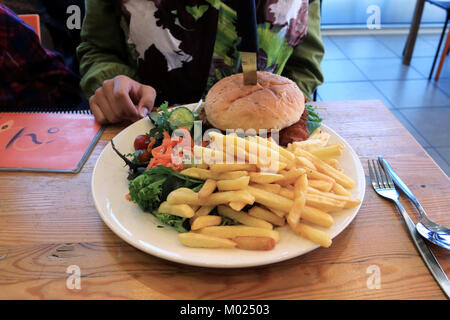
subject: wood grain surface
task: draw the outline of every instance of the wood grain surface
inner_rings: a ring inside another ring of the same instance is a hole
[[[165,261],[142,252],[127,244],[110,231],[98,215],[93,203],[90,186],[92,172],[97,158],[109,140],[122,130],[124,126],[109,126],[79,174],[66,174],[7,172],[0,172],[0,299],[445,299],[444,295],[424,264],[408,235],[400,217],[392,204],[378,197],[368,185],[365,198],[360,211],[352,223],[336,238],[329,249],[320,248],[300,257],[263,267],[242,269],[211,269],[187,266]],[[325,123],[349,142],[360,157],[367,176],[367,159],[382,155],[387,159],[415,194],[432,219],[450,226],[450,180],[407,131],[380,101],[368,101],[315,102]],[[450,273],[450,256],[449,251],[430,245],[446,274]],[[80,288],[72,287],[70,266],[77,266],[81,273]],[[368,286],[373,266],[380,269],[380,288]],[[417,221],[416,210],[404,199],[405,205],[413,220]]]

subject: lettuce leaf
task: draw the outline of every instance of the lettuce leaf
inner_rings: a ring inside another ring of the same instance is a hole
[[[132,180],[129,184],[129,190],[130,200],[138,204],[141,209],[154,215],[165,224],[172,226],[178,231],[183,230],[187,231],[186,226],[183,219],[166,213],[157,213],[156,211],[161,203],[166,200],[167,197],[170,192],[176,189],[184,187],[199,191],[204,182],[203,180],[194,179],[179,173],[175,171],[171,168],[160,165],[146,171]]]
[[[308,114],[307,129],[308,127],[309,134],[312,134],[312,132],[321,126],[322,122],[323,119],[317,114],[315,110],[317,109],[317,108],[311,105],[306,104],[305,106],[307,110]]]
[[[155,213],[155,215],[160,221],[166,225],[173,227],[176,231],[180,233],[187,232],[189,231],[189,223],[187,218],[185,218],[165,213]]]
[[[146,174],[148,170],[134,179],[129,183],[129,190],[130,200],[136,203],[140,206],[142,210],[151,212],[157,209],[162,201],[162,193],[163,185],[166,179],[164,176],[158,175]]]

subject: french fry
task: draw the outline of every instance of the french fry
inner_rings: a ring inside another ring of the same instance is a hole
[[[262,145],[270,148],[273,150],[278,152],[282,157],[288,161],[283,161],[285,162],[291,162],[295,160],[295,155],[287,149],[284,148],[280,146],[271,139],[267,139],[257,136],[253,137],[256,141],[256,142]],[[279,159],[282,161],[284,160],[283,159]]]
[[[326,163],[336,169],[340,170],[339,167],[339,161],[336,159],[333,158],[331,159],[324,160]]]
[[[248,203],[236,201],[231,201],[229,204],[230,208],[236,211],[241,211],[247,204]]]
[[[272,250],[275,246],[275,241],[272,237],[260,236],[237,236],[232,239],[232,241],[236,243],[238,245],[236,247],[240,249],[247,250]]]
[[[195,213],[191,207],[189,205],[185,204],[181,204],[173,205],[175,204],[170,204],[166,201],[165,201],[160,204],[160,205],[158,209],[158,213],[165,213],[174,215],[187,218],[191,218]]]
[[[201,216],[205,216],[209,214],[215,207],[216,206],[200,206],[200,208],[196,211],[194,216],[197,217]]]
[[[267,154],[258,154],[258,150],[252,149],[251,144],[247,152],[245,145],[234,145],[234,138],[235,134],[228,134],[227,137],[226,153],[230,159],[235,159],[235,163],[243,163],[254,164],[260,169],[265,171],[276,172],[287,166],[286,164],[278,161],[278,158],[272,158]],[[277,156],[274,152],[271,156]],[[260,153],[263,150],[259,150]]]
[[[314,164],[318,169],[318,171],[327,175],[333,178],[333,179],[344,187],[349,188],[354,188],[355,183],[352,179],[344,174],[338,170],[332,167],[317,157],[310,153],[302,149],[298,149],[295,151],[300,153],[299,155],[303,156],[314,163]]]
[[[217,186],[218,190],[223,191],[228,191],[245,189],[249,184],[250,178],[249,176],[244,176],[237,179],[229,180],[221,180],[217,181]]]
[[[304,157],[298,156],[297,156],[295,161],[297,166],[301,168],[316,170],[318,170],[317,169],[313,163]]]
[[[293,228],[294,232],[305,238],[306,238],[322,246],[327,248],[331,245],[332,241],[328,234],[322,231],[308,225],[301,223],[298,224],[298,225]]]
[[[261,219],[267,221],[272,224],[278,226],[283,226],[285,223],[285,219],[266,209],[262,208],[258,206],[253,206],[248,212],[249,215],[253,217]]]
[[[200,164],[195,164],[194,166],[195,168],[204,169],[208,169],[209,167],[210,166],[206,163],[198,163]]]
[[[197,205],[190,205],[190,206],[193,210],[195,212],[201,207]]]
[[[257,156],[257,163],[264,163],[270,159],[269,163],[274,160],[278,162],[281,158],[278,152],[268,147],[262,145],[250,139],[242,138],[235,134],[230,134],[225,137],[222,133],[214,132],[209,132],[210,137],[215,141],[221,141],[224,143],[228,144],[230,143],[236,146],[243,148],[247,154],[252,154]],[[251,171],[256,171],[254,170],[248,170]]]
[[[351,193],[346,189],[339,184],[337,183],[336,182],[333,186],[332,190],[335,194],[345,196],[351,197]]]
[[[249,185],[272,193],[279,193],[282,187],[278,184],[264,184],[252,183]]]
[[[286,168],[287,168],[287,163],[283,162],[279,162],[277,165],[278,170],[276,171],[278,172]],[[264,168],[262,168],[261,170],[262,172]]]
[[[208,215],[204,216],[200,216],[195,219],[191,226],[191,230],[197,230],[205,227],[212,226],[216,226],[221,224],[222,220],[223,219],[219,216],[211,215]]]
[[[215,148],[222,151],[226,156],[226,163],[248,163],[255,164],[257,163],[249,160],[249,155],[246,151],[245,144],[246,143],[241,140],[236,141],[235,138],[236,134],[234,133],[224,135],[220,133],[213,132],[211,136]]]
[[[328,181],[320,180],[308,180],[308,184],[309,186],[322,191],[326,192],[330,192],[333,188],[334,184]]]
[[[220,215],[233,219],[242,224],[253,227],[262,228],[270,230],[274,229],[273,228],[272,224],[264,220],[250,216],[249,214],[237,211],[235,211],[230,208],[226,206],[218,206],[218,211]]]
[[[203,228],[197,231],[198,233],[203,234],[210,235],[222,238],[232,239],[239,236],[257,236],[270,237],[274,239],[277,244],[280,239],[279,231],[240,225],[234,225],[232,226],[215,226]]]
[[[264,190],[249,186],[247,189],[250,194],[255,197],[255,201],[267,207],[272,208],[286,212],[288,212],[292,208],[293,202],[292,200],[286,198],[279,195],[268,192]]]
[[[286,172],[282,172],[284,178],[277,181],[275,183],[279,184],[282,186],[284,186],[295,183],[296,179],[305,173],[306,172],[305,169],[299,168],[293,168]]]
[[[194,217],[193,215],[190,219],[190,223],[192,226],[192,224],[198,217],[202,216],[206,216],[216,207],[214,206],[200,206],[198,210],[196,211],[195,212]]]
[[[291,152],[293,152],[294,148],[293,150],[293,146],[292,143],[288,143],[286,147],[287,150]]]
[[[245,137],[250,142],[249,151],[249,159],[252,159],[252,163],[256,163],[259,168],[271,169],[271,171],[276,172],[280,170],[285,167],[291,167],[295,164],[292,153],[285,149],[281,152],[286,152],[292,155],[287,157],[284,156],[279,152],[282,148],[279,149],[272,146],[268,140],[260,137]],[[266,143],[262,142],[266,140]],[[277,144],[273,143],[274,146]]]
[[[295,197],[294,203],[291,209],[288,214],[286,219],[289,225],[292,227],[298,224],[300,220],[301,215],[306,202],[305,196],[303,193],[302,195],[296,198]]]
[[[251,182],[263,184],[269,184],[275,182],[279,180],[284,179],[284,176],[280,174],[267,173],[259,172],[250,172],[249,174]]]
[[[220,150],[194,145],[193,149],[194,155],[195,163],[204,165],[207,164],[207,165],[215,163],[222,163],[227,160],[226,159],[226,155],[222,152]]]
[[[288,214],[286,219],[289,225],[292,227],[296,226],[299,223],[302,212],[306,202],[306,195],[308,184],[307,174],[303,174],[296,180],[293,192],[294,192],[294,203]]]
[[[360,201],[361,200],[346,196],[337,195],[333,193],[325,192],[320,191],[311,187],[308,187],[308,193],[313,194],[319,195],[327,198],[341,201],[345,201],[344,209],[345,208],[352,208],[358,206],[360,203]]]
[[[294,191],[287,188],[281,188],[279,192],[279,195],[283,197],[288,199],[293,200],[295,199]]]
[[[231,180],[240,178],[246,176],[248,176],[248,171],[245,171],[242,170],[238,171],[232,171],[220,173],[216,175],[218,181],[219,180]]]
[[[265,208],[267,209],[271,212],[272,212],[279,217],[282,218],[286,216],[287,212],[282,211],[277,209],[271,208]]]
[[[315,148],[319,148],[326,145],[319,139],[312,139],[311,137],[308,139],[303,141],[297,142],[293,142],[294,154],[294,155],[298,155],[297,150],[300,149],[307,150],[311,150]]]
[[[199,217],[202,216],[206,216],[216,207],[214,206],[200,206],[198,210],[196,211],[195,212],[194,217],[193,215],[190,219],[190,223],[192,226],[193,222]]]
[[[226,162],[224,163],[238,163],[242,164],[246,163],[255,164],[257,163],[257,158],[252,159],[250,158],[248,153],[246,153],[245,148],[244,146],[235,145],[232,140],[230,142],[226,142],[232,137],[228,135],[223,137],[227,137],[227,139],[223,145],[219,145],[219,148],[226,148],[222,151],[224,151],[226,155]]]
[[[339,144],[332,144],[334,145],[329,145],[319,149],[312,150],[311,153],[312,154],[317,157],[323,160],[334,158],[342,156],[342,152],[341,147]]]
[[[275,174],[284,169],[293,166],[290,166],[284,162],[271,161],[270,163],[266,164],[258,163],[257,166],[259,169],[261,173],[271,173]]]
[[[309,179],[320,180],[322,180],[327,181],[332,183],[336,183],[336,181],[332,178],[326,175],[315,170],[306,170],[306,173]]]
[[[217,182],[216,181],[211,179],[207,179],[198,193],[198,198],[201,199],[205,199],[212,194],[215,190],[217,186]]]
[[[306,221],[328,228],[334,225],[334,221],[333,217],[329,214],[323,211],[313,207],[305,206],[303,209],[301,218]]]
[[[238,201],[245,202],[248,204],[253,204],[255,199],[247,190],[231,191],[219,192],[211,194],[208,198],[204,199],[198,199],[198,193],[196,193],[190,189],[186,188],[180,188],[170,192],[167,198],[167,202],[170,204],[186,204],[191,205],[212,206],[216,206],[222,204],[227,204],[232,201]]]
[[[184,245],[188,247],[199,248],[235,248],[237,244],[229,239],[225,239],[222,237],[215,237],[210,235],[191,232],[183,233],[178,234],[178,238],[180,242]]]
[[[326,212],[330,212],[337,211],[344,209],[345,205],[346,205],[346,201],[333,199],[328,197],[316,194],[309,194],[309,192],[306,196],[306,204],[309,206],[317,208]]]
[[[245,170],[246,171],[256,171],[257,168],[255,164],[249,164],[245,163],[243,164],[237,163],[219,163],[215,164],[211,164],[210,167],[211,172],[216,173],[221,173],[231,171]]]
[[[203,180],[212,179],[216,180],[218,179],[218,175],[214,173],[207,169],[204,169],[195,167],[191,167],[180,171],[180,174],[182,174],[190,177],[199,179]]]
[[[307,176],[306,174],[302,174],[295,182],[294,189],[294,197],[296,198],[302,195],[302,194],[306,194],[308,187],[308,181]]]

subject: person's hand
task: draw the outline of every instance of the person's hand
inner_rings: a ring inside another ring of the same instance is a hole
[[[102,123],[117,123],[125,120],[134,122],[148,114],[152,110],[157,92],[150,86],[144,85],[125,76],[119,75],[112,79],[103,82],[102,87],[98,88],[93,96],[89,100],[90,108],[97,122]]]

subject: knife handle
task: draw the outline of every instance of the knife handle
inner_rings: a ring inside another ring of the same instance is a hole
[[[411,237],[416,247],[429,270],[447,297],[450,298],[450,283],[445,273],[436,259],[434,255],[422,237],[417,233],[414,223],[411,219],[402,205],[398,200],[394,200],[395,203],[405,223]]]
[[[425,211],[415,196],[412,192],[396,173],[387,161],[382,157],[378,157],[378,158],[382,165],[388,172],[394,182],[403,192],[414,204],[418,210],[421,216],[425,216],[426,218],[426,213]]]
[[[237,46],[238,51],[245,52],[258,52],[259,48],[258,43],[257,29],[256,14],[255,0],[236,0],[237,24],[237,30],[238,34],[241,38],[241,40]]]

